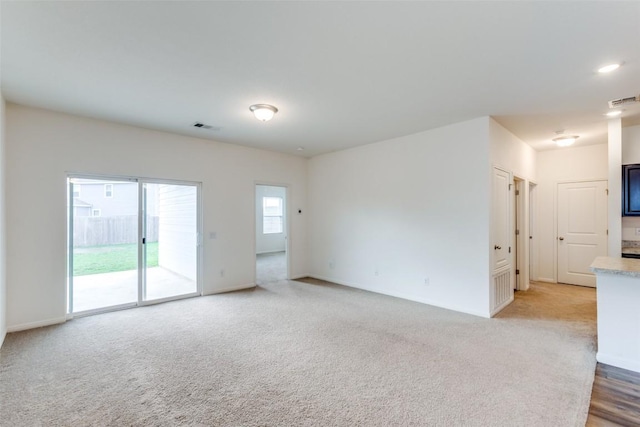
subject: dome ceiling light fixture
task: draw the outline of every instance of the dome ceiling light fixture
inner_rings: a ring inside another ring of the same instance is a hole
[[[257,119],[265,122],[271,120],[278,111],[277,107],[267,104],[254,104],[249,107],[250,111],[252,111]]]
[[[604,66],[598,69],[598,73],[605,74],[603,73],[608,73],[618,69],[622,64],[623,63],[613,63]]]
[[[553,138],[553,142],[555,142],[558,147],[567,147],[573,145],[578,137],[580,136],[574,135],[564,135],[564,131],[559,131],[555,133],[558,135],[556,138]]]

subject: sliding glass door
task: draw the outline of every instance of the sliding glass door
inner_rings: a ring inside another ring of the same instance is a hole
[[[69,313],[91,313],[198,295],[200,291],[199,282],[199,237],[200,233],[199,184],[180,183],[134,179],[71,176],[69,180],[69,275]]]

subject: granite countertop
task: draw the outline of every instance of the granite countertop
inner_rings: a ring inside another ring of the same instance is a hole
[[[597,257],[591,265],[591,270],[595,273],[600,273],[613,274],[640,278],[640,259],[621,258],[611,257]]]
[[[621,252],[624,254],[636,254],[636,255],[640,254],[640,247],[623,247]]]
[[[622,247],[625,248],[640,248],[640,240],[622,240]]]

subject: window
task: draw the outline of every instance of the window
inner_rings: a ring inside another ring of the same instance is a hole
[[[92,209],[92,216],[95,217],[100,217],[101,215],[101,210],[99,209]]]
[[[112,198],[113,196],[113,184],[105,184],[104,187],[104,196],[107,198]]]
[[[81,189],[80,185],[78,184],[73,184],[73,198],[78,198],[80,197]]]
[[[283,199],[279,197],[263,197],[263,234],[270,234],[283,233]]]

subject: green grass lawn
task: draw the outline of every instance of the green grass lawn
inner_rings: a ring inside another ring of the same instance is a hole
[[[133,270],[137,269],[137,244],[124,244],[118,245],[74,248],[73,276],[78,276],[122,271]],[[158,267],[158,242],[146,243],[147,251],[147,267]]]

